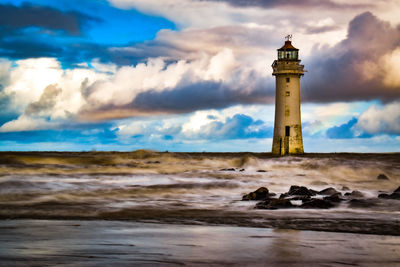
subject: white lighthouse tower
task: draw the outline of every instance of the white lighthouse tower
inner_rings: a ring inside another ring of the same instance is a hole
[[[304,153],[303,147],[300,106],[301,101],[300,92],[300,77],[305,73],[304,65],[300,65],[300,61],[298,58],[298,53],[299,49],[295,48],[291,43],[291,35],[287,35],[285,43],[278,51],[278,59],[273,62],[272,66],[273,70],[273,74],[276,78],[275,118],[274,127],[274,133],[272,149],[272,153],[276,155],[300,154]]]

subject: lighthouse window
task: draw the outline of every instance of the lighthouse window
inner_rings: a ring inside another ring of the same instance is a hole
[[[286,82],[289,83],[290,82],[290,78],[286,78]]]
[[[290,96],[290,91],[286,91],[286,96]]]
[[[285,136],[290,136],[290,126],[285,126]]]

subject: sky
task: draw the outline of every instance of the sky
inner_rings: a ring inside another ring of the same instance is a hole
[[[400,152],[400,15],[400,0],[390,0],[162,0],[0,0],[0,150],[43,151],[57,150],[74,151],[111,150],[126,151],[149,149],[160,151],[237,151],[270,152],[272,145],[274,114],[275,84],[271,66],[288,33],[293,35],[292,44],[300,49],[299,56],[307,71],[301,81],[303,143],[305,152]]]

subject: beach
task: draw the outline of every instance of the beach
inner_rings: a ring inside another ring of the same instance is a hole
[[[216,265],[297,266],[395,266],[400,264],[400,200],[377,197],[381,194],[389,194],[400,186],[400,158],[398,153],[378,154],[306,154],[301,156],[275,157],[268,153],[172,153],[140,150],[129,152],[0,152],[0,232],[1,236],[0,265],[25,265],[32,266],[55,265],[106,265],[116,263],[123,265]],[[292,208],[285,209],[255,209],[257,201],[242,201],[242,196],[263,186],[278,196],[288,191],[292,185],[304,186],[317,191],[332,187],[343,195],[343,201],[328,209],[302,209],[294,199]],[[362,193],[357,197],[350,196],[353,190]],[[382,173],[388,179],[376,179]]]

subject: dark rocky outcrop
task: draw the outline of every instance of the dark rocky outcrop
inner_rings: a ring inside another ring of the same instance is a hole
[[[350,191],[350,188],[346,186],[343,186],[341,190],[346,191]]]
[[[395,199],[400,200],[400,193],[395,192],[390,195],[390,199]]]
[[[383,193],[378,195],[378,198],[389,199],[395,199],[400,200],[400,193],[397,188],[397,190],[396,190],[391,194]]]
[[[334,202],[335,203],[343,201],[345,199],[342,199],[342,194],[339,192],[336,193],[331,195],[332,196],[325,197],[322,199],[330,202]]]
[[[257,203],[255,208],[260,209],[267,209],[271,210],[287,208],[291,208],[296,207],[287,199],[271,199]]]
[[[389,199],[390,197],[390,195],[386,193],[382,193],[378,195],[378,199],[379,198]]]
[[[261,170],[257,170],[257,172],[263,172],[263,173],[268,171],[264,170],[260,169]]]
[[[288,197],[289,196],[288,193],[282,193],[279,197],[279,199],[283,199]]]
[[[316,191],[306,188],[308,187],[300,186],[291,186],[288,193],[287,194],[291,196],[295,195],[304,196],[314,196],[316,195]]]
[[[242,200],[263,200],[256,204],[256,209],[266,209],[270,210],[290,208],[315,209],[328,209],[337,206],[341,202],[345,200],[350,208],[367,208],[381,205],[383,200],[381,199],[391,199],[400,200],[400,186],[392,192],[394,193],[386,193],[385,191],[381,191],[377,198],[366,198],[362,192],[355,190],[354,191],[345,193],[345,197],[343,197],[342,193],[331,187],[325,189],[318,192],[303,186],[292,185],[288,192],[282,194],[277,198],[271,198],[277,194],[269,193],[268,188],[262,187],[251,193],[244,195]],[[301,205],[295,203],[290,201],[301,201]],[[346,190],[350,190],[347,186],[342,188]],[[323,195],[322,199],[315,195]]]
[[[318,192],[319,195],[325,195],[330,196],[339,192],[335,189],[331,187],[328,188],[324,189]]]
[[[377,177],[378,180],[389,180],[389,178],[384,174],[379,174]]]
[[[245,194],[242,198],[242,200],[263,200],[270,197],[269,190],[265,187],[261,187],[256,190],[256,191]],[[272,194],[271,195],[272,197]]]
[[[318,199],[313,199],[309,201],[304,203],[300,206],[300,208],[311,209],[328,209],[334,207],[334,205],[330,202],[326,200]]]

